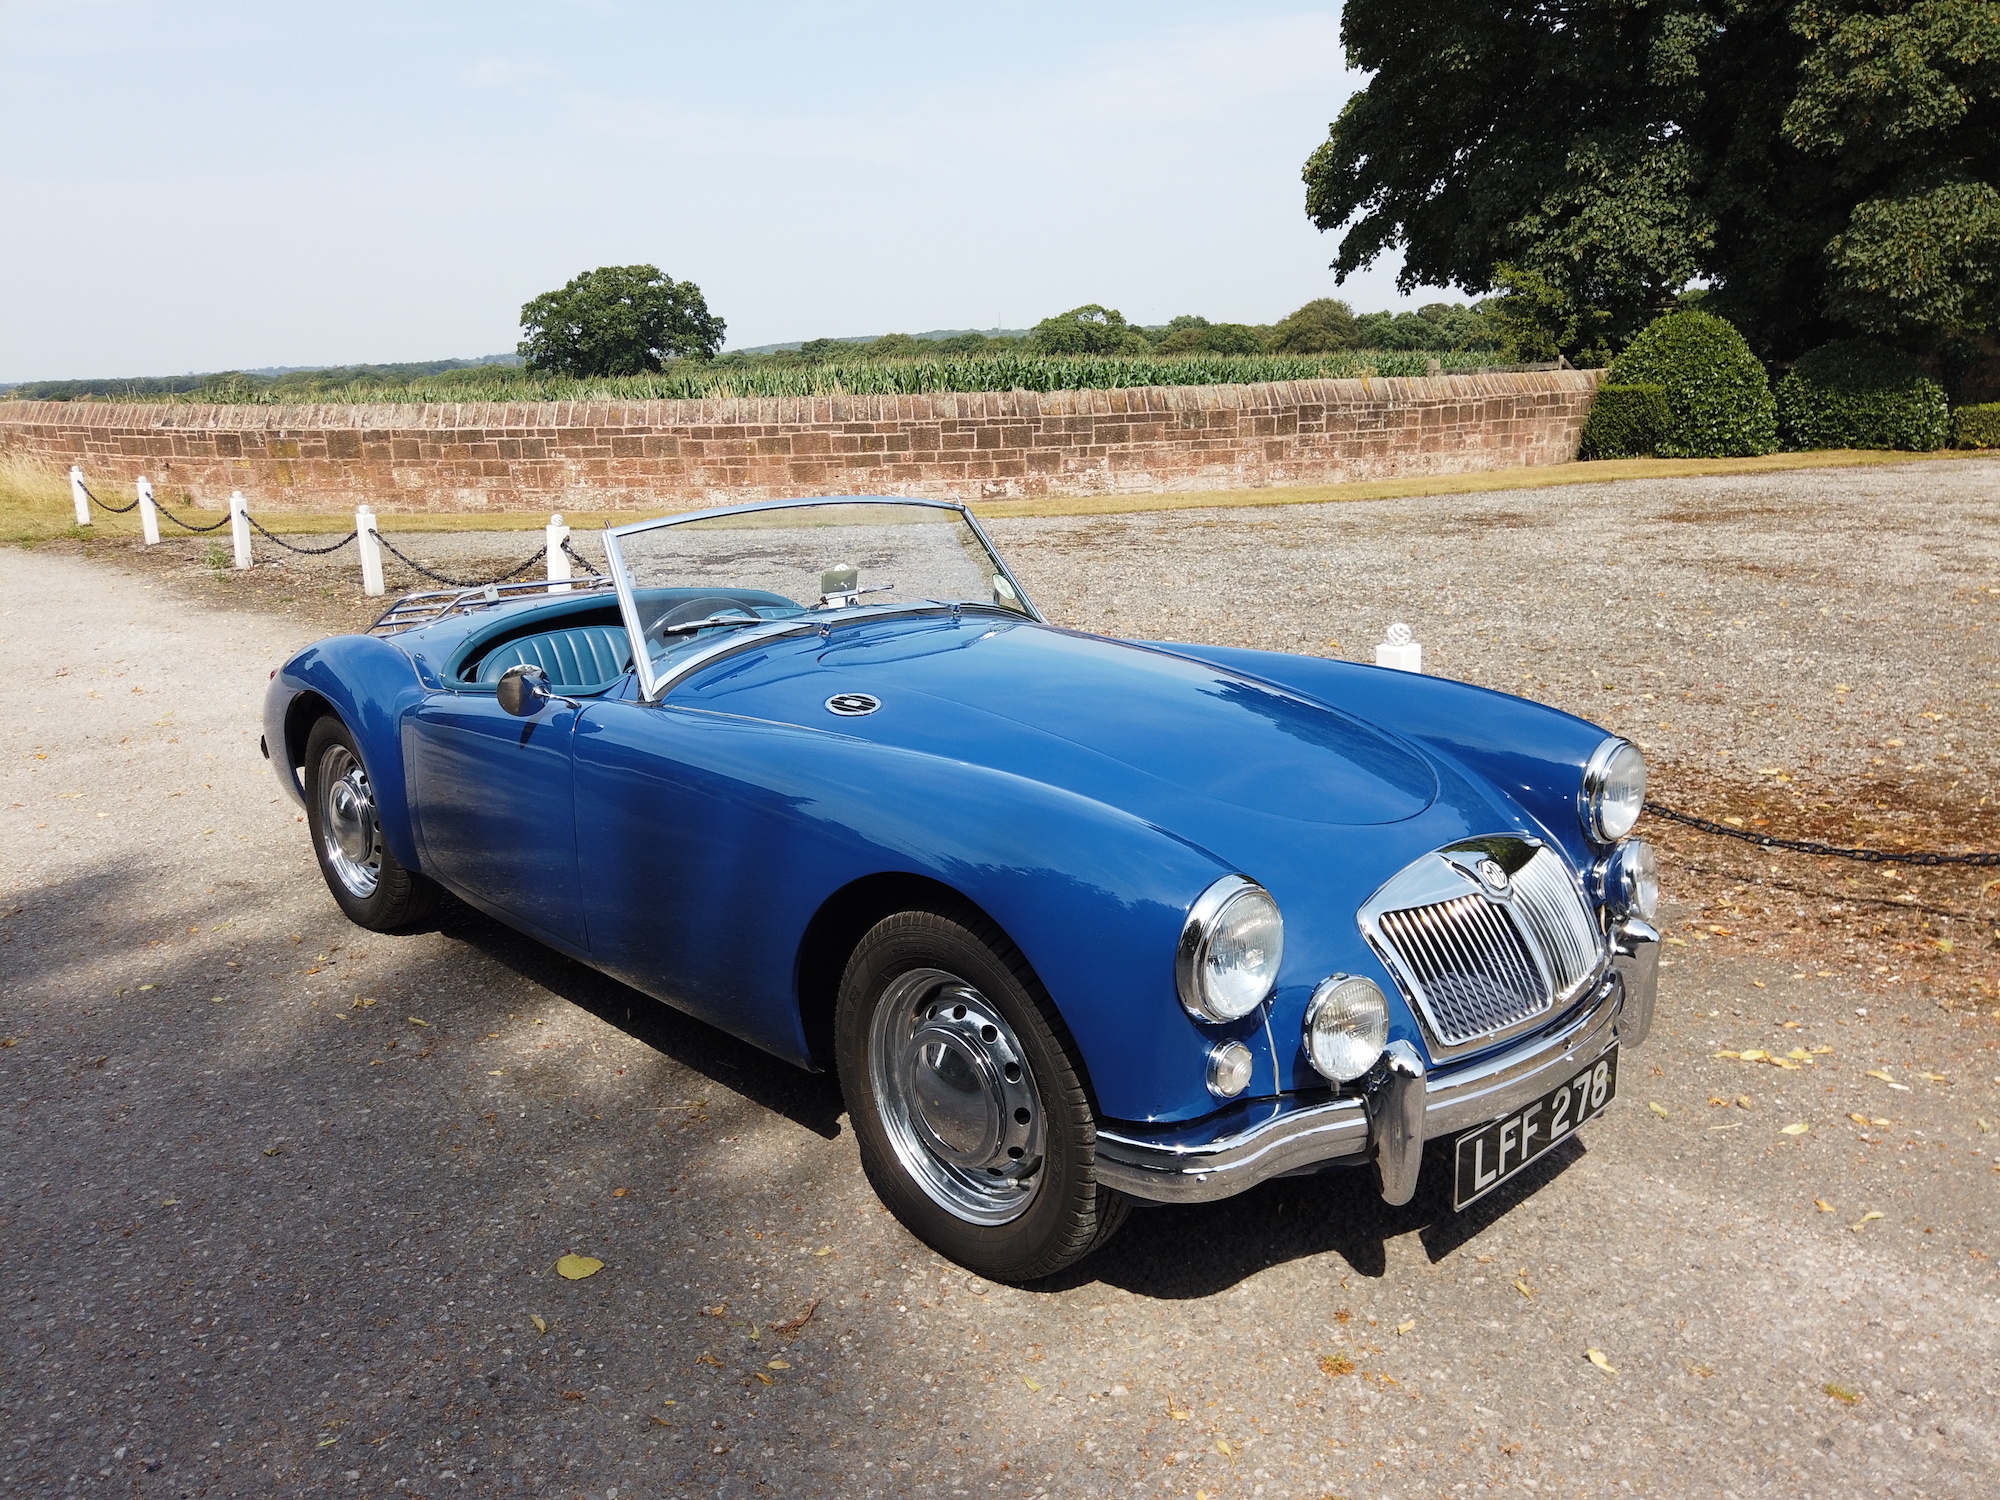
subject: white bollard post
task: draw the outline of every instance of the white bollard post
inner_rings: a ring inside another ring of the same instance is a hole
[[[1413,640],[1411,628],[1406,624],[1397,621],[1388,628],[1387,639],[1376,647],[1376,665],[1422,674],[1422,646]]]
[[[70,470],[70,482],[77,526],[85,526],[92,524],[88,498],[81,468],[73,465]]]
[[[547,578],[549,582],[548,593],[571,593],[572,566],[568,555],[563,549],[571,533],[560,513],[556,513],[551,516],[545,531]]]
[[[376,528],[376,518],[372,508],[364,505],[357,508],[355,522],[363,579],[364,595],[381,597],[385,591],[382,558]]]
[[[241,491],[232,491],[229,504],[232,537],[234,546],[234,567],[239,570],[252,568],[251,533],[247,515],[247,504]]]
[[[136,487],[144,544],[150,546],[159,544],[160,539],[157,508],[149,478],[141,474],[136,481]]]

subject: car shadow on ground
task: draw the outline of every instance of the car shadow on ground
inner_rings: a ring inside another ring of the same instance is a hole
[[[1452,1159],[1448,1143],[1435,1143],[1427,1150],[1416,1196],[1410,1204],[1395,1208],[1381,1201],[1371,1169],[1347,1169],[1269,1182],[1238,1196],[1212,1204],[1139,1209],[1110,1243],[1067,1273],[1039,1287],[1054,1292],[1095,1281],[1144,1297],[1179,1300],[1212,1296],[1278,1264],[1333,1253],[1360,1275],[1374,1279],[1387,1273],[1387,1241],[1414,1233],[1433,1265],[1467,1245],[1583,1157],[1587,1148],[1575,1136],[1545,1153],[1525,1171],[1460,1212],[1452,1207]]]
[[[845,1108],[837,1081],[831,1073],[809,1073],[568,957],[447,896],[431,925],[443,938],[468,945],[520,977],[551,992],[662,1055],[829,1141],[839,1137]]]

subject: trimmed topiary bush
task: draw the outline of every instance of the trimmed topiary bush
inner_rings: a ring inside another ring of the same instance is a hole
[[[1928,451],[1943,447],[1950,431],[1950,412],[1944,390],[1909,353],[1870,340],[1852,339],[1831,342],[1805,353],[1776,387],[1779,426],[1787,447],[1798,450],[1847,448]]]
[[[1955,447],[1970,449],[2000,448],[2000,402],[1959,407],[1954,414],[1953,441]]]
[[[1764,368],[1735,327],[1714,315],[1685,309],[1662,316],[1642,331],[1611,365],[1610,385],[1656,385],[1664,388],[1669,414],[1667,430],[1655,450],[1662,457],[1716,457],[1764,454],[1778,450],[1774,402]]]
[[[1649,384],[1627,385],[1601,385],[1594,399],[1581,436],[1579,457],[1586,460],[1652,456],[1665,438],[1672,416],[1664,386]]]

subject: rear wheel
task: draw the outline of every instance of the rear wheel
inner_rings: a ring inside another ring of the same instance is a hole
[[[996,1281],[1021,1282],[1048,1276],[1083,1257],[1122,1223],[1130,1204],[1094,1179],[1095,1118],[1059,1019],[1022,957],[992,925],[973,915],[913,911],[886,918],[862,938],[843,975],[836,1021],[836,1061],[865,1171],[881,1199],[909,1230],[944,1255]]]
[[[371,930],[389,931],[422,919],[435,905],[437,887],[429,879],[401,865],[384,845],[372,782],[353,735],[336,717],[321,717],[308,736],[304,764],[308,822],[318,863],[332,895],[352,921]]]

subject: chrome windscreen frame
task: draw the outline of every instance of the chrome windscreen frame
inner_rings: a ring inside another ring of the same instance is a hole
[[[920,498],[849,495],[768,501],[689,512],[606,529],[603,535],[608,565],[628,638],[642,701],[655,703],[677,683],[714,662],[771,641],[797,635],[824,634],[833,625],[894,616],[945,616],[971,611],[1047,623],[972,511],[959,502]],[[678,660],[665,673],[655,670],[636,603],[636,587],[622,553],[622,538],[698,521],[789,509],[856,504],[902,506],[954,511],[967,523],[1021,606],[1018,611],[978,600],[944,604],[931,601],[848,606],[835,611],[814,612],[808,617],[769,621],[763,626],[731,631],[711,645]]]
[[[1362,905],[1357,919],[1363,935],[1396,982],[1421,1027],[1430,1056],[1439,1063],[1488,1049],[1556,1022],[1579,1000],[1594,993],[1611,967],[1612,953],[1601,932],[1601,917],[1576,871],[1544,841],[1523,834],[1507,833],[1462,840],[1419,858],[1392,877]],[[1420,980],[1383,928],[1382,918],[1390,912],[1430,905],[1483,890],[1476,868],[1477,858],[1501,845],[1514,846],[1532,857],[1545,849],[1555,855],[1597,933],[1595,960],[1586,973],[1558,991],[1538,943],[1524,942],[1546,985],[1554,992],[1551,1004],[1510,1024],[1454,1043],[1444,1041],[1445,1029],[1433,1013]]]

